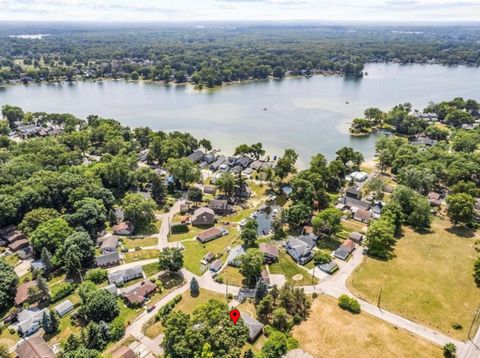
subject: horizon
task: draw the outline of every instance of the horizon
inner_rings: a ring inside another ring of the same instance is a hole
[[[200,1],[188,0],[179,0],[172,4],[167,1],[144,0],[140,3],[129,0],[106,0],[101,3],[93,0],[0,0],[0,22],[72,22],[133,23],[144,22],[153,23],[234,22],[254,21],[259,22],[303,22],[352,23],[404,23],[409,24],[430,23],[479,23],[480,15],[480,1],[427,0],[365,0],[360,4],[345,0],[332,1],[328,0],[204,0]]]

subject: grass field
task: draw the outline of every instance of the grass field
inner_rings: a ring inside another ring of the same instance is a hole
[[[243,287],[243,282],[244,278],[242,274],[240,273],[239,269],[231,266],[229,266],[222,270],[222,271],[219,277],[220,277],[226,285],[227,281],[229,285],[235,285],[233,286]]]
[[[417,233],[406,227],[403,237],[398,241],[395,250],[396,257],[387,262],[368,258],[359,267],[350,278],[348,284],[354,294],[377,305],[381,291],[381,306],[408,318],[426,325],[459,339],[465,339],[475,311],[480,304],[480,290],[474,283],[472,275],[474,259],[478,256],[473,247],[475,239],[473,232],[453,230],[447,220],[435,219],[432,223],[432,232],[425,234]],[[456,322],[463,326],[463,330],[455,330],[451,327]]]
[[[159,265],[156,261],[155,263],[153,263],[145,265],[142,266],[144,272],[146,276],[146,277],[150,277],[154,275],[159,272],[160,272]]]
[[[279,261],[269,266],[270,273],[275,274],[284,274],[288,282],[295,286],[303,286],[312,284],[312,276],[305,270],[299,267],[293,260],[289,255],[282,251],[280,251],[280,256]],[[297,280],[292,279],[297,275],[302,275],[302,279]],[[319,280],[315,277],[314,281],[316,284]]]
[[[175,242],[194,238],[201,232],[207,229],[205,228],[200,228],[189,225],[189,230],[187,233],[175,234],[170,234],[168,240],[170,242]]]
[[[404,357],[427,358],[442,357],[441,348],[433,345],[387,323],[365,313],[354,315],[339,308],[336,299],[321,295],[314,300],[309,319],[293,329],[293,337],[299,341],[301,348],[315,357],[376,357],[389,358]]]
[[[146,250],[141,250],[130,252],[125,253],[124,255],[124,259],[126,263],[128,263],[138,261],[146,260],[158,258],[159,256],[160,251],[156,249],[150,249]]]
[[[243,209],[239,210],[231,215],[223,217],[220,217],[219,220],[221,222],[239,222],[248,217],[253,213],[254,209],[255,208],[246,208],[248,209]]]
[[[182,242],[186,249],[184,252],[184,264],[185,268],[193,273],[198,275],[202,274],[201,266],[200,262],[205,255],[209,252],[213,252],[215,254],[223,254],[228,246],[233,246],[238,239],[238,231],[230,226],[229,230],[229,234],[218,239],[216,239],[205,244],[202,244],[196,240]]]
[[[147,237],[145,238],[139,238],[135,239],[131,238],[124,238],[122,239],[123,243],[123,246],[129,249],[133,249],[137,247],[146,247],[153,246],[157,245],[158,241],[158,238],[154,237]]]

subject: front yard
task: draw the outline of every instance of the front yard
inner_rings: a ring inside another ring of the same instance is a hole
[[[158,238],[154,237],[147,237],[143,238],[122,238],[124,248],[133,249],[137,247],[149,247],[154,246],[158,244]]]
[[[130,262],[140,261],[158,258],[160,253],[160,251],[156,249],[149,249],[145,250],[139,250],[131,252],[128,252],[124,254],[124,259],[126,263],[132,263]]]
[[[480,289],[475,285],[472,275],[474,261],[478,254],[473,247],[475,240],[478,240],[478,235],[466,230],[451,229],[449,221],[436,218],[432,223],[432,231],[425,234],[415,232],[409,228],[405,228],[403,237],[398,240],[395,249],[395,257],[389,261],[383,261],[367,257],[350,278],[348,284],[354,294],[374,304],[380,301],[381,306],[408,318],[439,330],[458,339],[466,339],[475,311],[480,304]],[[459,324],[464,328],[455,330],[451,327],[455,324]]]
[[[280,256],[279,261],[275,263],[270,265],[269,268],[271,274],[284,274],[288,282],[295,286],[299,286],[312,285],[312,282],[317,283],[319,279],[315,278],[304,269],[298,266],[289,255],[282,250],[280,250]]]
[[[315,357],[343,357],[347,358],[354,357],[387,357],[391,358],[402,357],[429,358],[442,357],[442,349],[411,334],[365,313],[354,315],[339,308],[336,299],[326,296],[320,295],[313,301],[312,312],[307,320],[294,328],[292,334],[299,342],[301,348]]]

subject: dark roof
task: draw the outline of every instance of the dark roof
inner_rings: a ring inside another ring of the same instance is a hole
[[[228,208],[228,204],[227,200],[211,199],[208,205],[209,208],[216,209],[226,209]]]
[[[107,249],[111,249],[115,250],[118,245],[118,237],[114,236],[109,236],[104,240],[102,241],[101,248],[102,250]]]
[[[197,162],[201,160],[203,158],[204,154],[202,151],[198,150],[197,150],[186,157],[196,163]]]
[[[157,286],[153,283],[151,281],[147,280],[148,281],[144,281],[133,289],[127,292],[122,295],[129,303],[134,304],[141,304],[145,301],[145,297],[146,297],[152,293],[157,289]]]
[[[32,281],[26,282],[22,284],[17,287],[16,295],[14,300],[16,305],[20,305],[26,301],[28,300],[28,292],[31,287],[35,287],[37,286],[37,282],[38,281],[34,280]]]
[[[350,197],[356,198],[360,198],[361,196],[361,192],[358,190],[354,188],[348,188],[346,191],[346,195]]]
[[[265,255],[278,258],[279,256],[278,248],[275,245],[267,243],[260,243],[259,246],[260,251]]]
[[[358,232],[351,232],[349,236],[350,239],[355,242],[361,242],[363,239],[363,234],[362,234]]]
[[[15,252],[22,248],[26,247],[30,244],[29,243],[26,239],[20,239],[8,245],[9,249]]]
[[[216,259],[210,266],[210,270],[216,272],[223,266],[223,261],[222,263],[221,259]]]
[[[323,272],[330,273],[330,274],[334,272],[338,269],[338,265],[333,261],[331,261],[331,262],[323,264],[322,264],[318,266]]]
[[[369,211],[362,209],[358,209],[355,213],[354,218],[358,218],[362,220],[366,220],[371,218],[372,217],[372,213]]]
[[[350,207],[354,207],[367,210],[370,209],[371,205],[370,203],[364,201],[349,197],[344,197],[342,201],[343,201],[343,204]]]
[[[120,261],[120,256],[118,252],[115,252],[107,254],[98,256],[94,259],[96,259],[97,266],[102,266],[118,262]]]
[[[253,318],[245,312],[241,312],[241,316],[243,320],[249,331],[249,340],[252,341],[262,332],[264,325],[260,322]]]
[[[197,240],[199,240],[201,242],[206,242],[216,238],[222,235],[222,229],[221,229],[217,227],[213,227],[203,231],[197,235]]]

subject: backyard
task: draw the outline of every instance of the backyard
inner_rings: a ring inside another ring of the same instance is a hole
[[[280,251],[279,261],[275,263],[270,265],[269,268],[271,274],[284,274],[288,282],[295,286],[301,286],[310,285],[313,283],[311,282],[317,283],[318,281],[317,277],[312,281],[312,276],[304,269],[298,266],[289,255],[282,251]]]
[[[154,237],[142,237],[138,238],[122,238],[124,248],[133,249],[137,247],[149,247],[157,245],[158,241],[158,238]]]
[[[475,311],[480,304],[480,289],[475,285],[472,274],[474,260],[478,255],[473,246],[479,235],[468,230],[452,229],[448,220],[434,219],[430,233],[418,233],[408,228],[404,229],[403,237],[398,240],[395,249],[395,257],[389,261],[382,261],[367,257],[350,278],[348,284],[350,289],[355,295],[375,304],[379,302],[382,307],[443,332],[458,339],[466,339]],[[453,325],[464,327],[456,330]]]
[[[374,317],[364,313],[354,315],[339,308],[336,299],[321,295],[314,300],[311,313],[308,320],[294,327],[292,335],[298,340],[301,348],[315,357],[410,357],[439,358],[443,356],[440,348]]]
[[[124,259],[126,263],[131,263],[131,262],[147,260],[151,259],[155,259],[159,257],[160,251],[156,249],[149,249],[145,250],[139,250],[125,253],[124,255]]]

